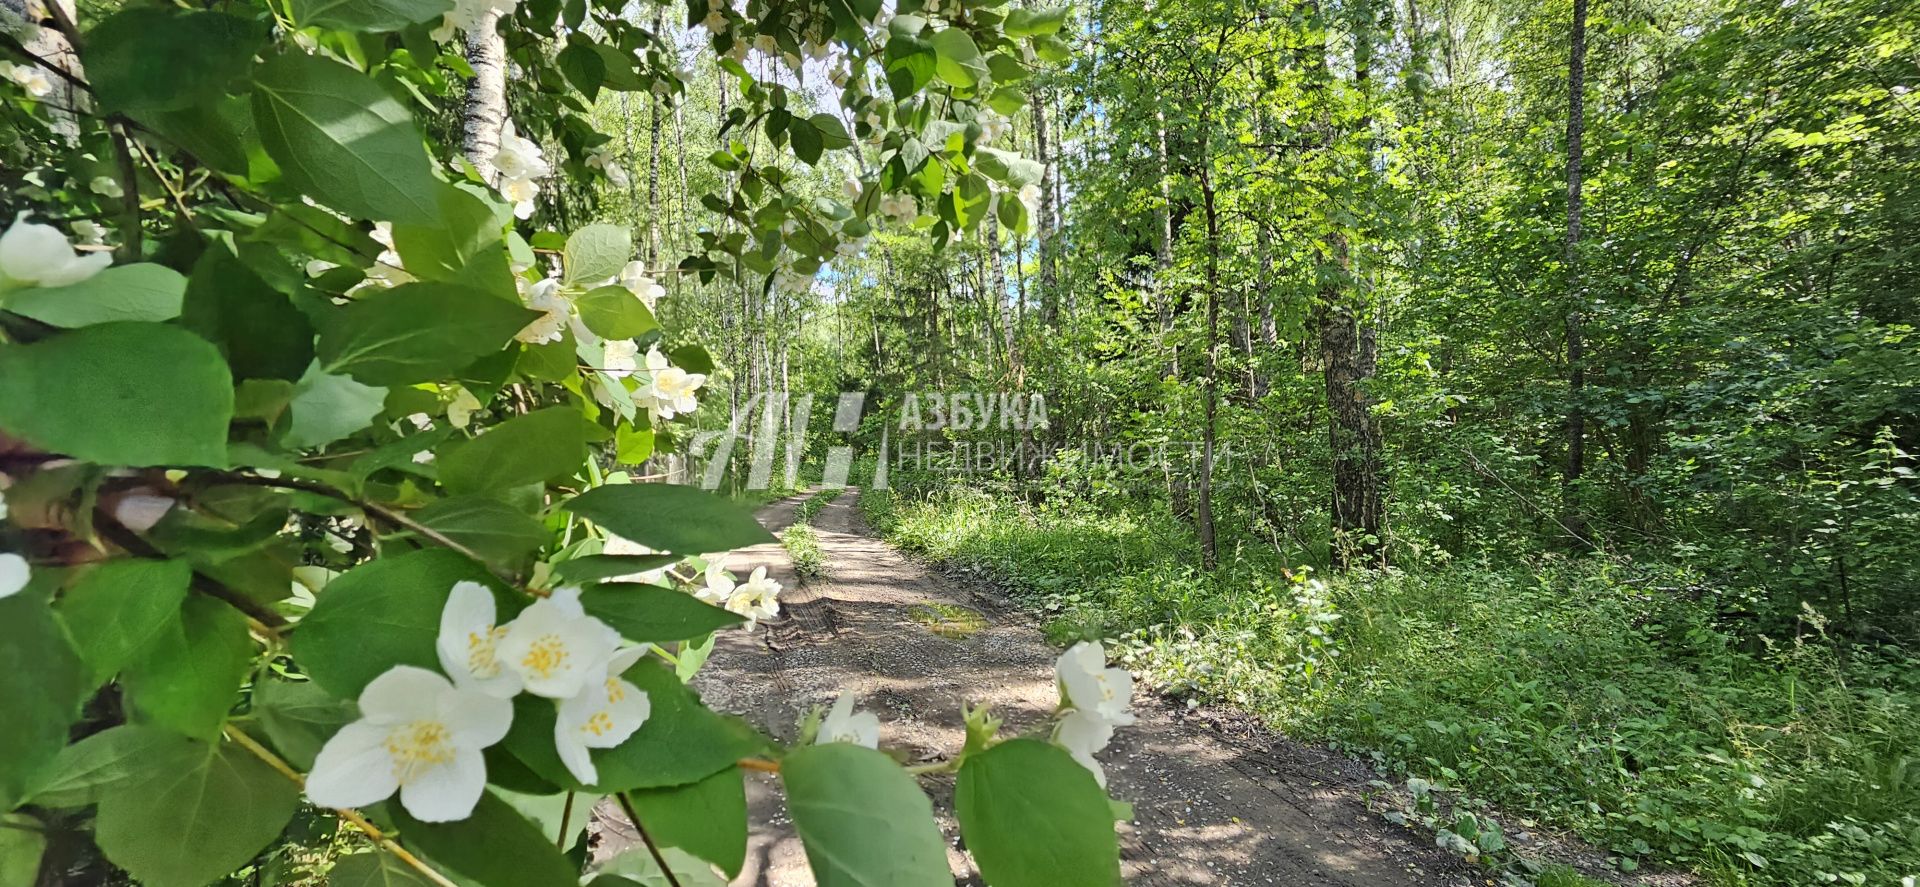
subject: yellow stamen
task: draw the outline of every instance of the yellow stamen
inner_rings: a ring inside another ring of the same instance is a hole
[[[384,746],[392,759],[396,779],[402,785],[408,784],[434,768],[452,761],[454,754],[449,731],[444,723],[437,721],[421,720],[396,728],[387,735]]]
[[[541,679],[549,679],[563,667],[570,656],[562,639],[557,634],[547,634],[534,641],[521,661],[521,666]]]

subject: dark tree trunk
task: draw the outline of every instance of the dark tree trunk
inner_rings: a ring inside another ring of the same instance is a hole
[[[1567,420],[1567,449],[1563,496],[1567,528],[1578,537],[1585,538],[1585,526],[1577,504],[1576,484],[1584,472],[1586,419],[1583,403],[1585,381],[1582,307],[1585,299],[1585,290],[1580,260],[1580,248],[1583,202],[1582,140],[1584,133],[1584,67],[1587,0],[1574,0],[1569,69],[1569,118],[1567,128],[1567,214],[1565,254],[1569,293],[1569,306],[1565,319],[1569,381],[1569,408]]]

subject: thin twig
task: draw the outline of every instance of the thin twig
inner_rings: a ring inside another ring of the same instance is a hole
[[[755,758],[745,758],[737,760],[736,765],[742,769],[775,774],[779,773],[781,768],[778,761]]]
[[[556,843],[556,847],[563,852],[566,850],[567,836],[572,806],[575,798],[574,790],[568,790],[565,794]]]
[[[682,887],[666,861],[662,853],[646,830],[625,792],[616,793],[616,797],[634,827],[636,832],[648,849],[670,887]]]
[[[390,838],[379,828],[357,811],[347,808],[329,808],[338,816],[356,827],[380,848],[392,854],[440,887],[459,887],[455,883]],[[229,723],[224,729],[226,736],[304,790],[304,777],[283,760]]]
[[[195,569],[190,580],[191,589],[223,601],[248,617],[250,626],[256,631],[272,639],[278,639],[289,624],[285,617],[212,577]],[[96,509],[95,532],[103,539],[137,557],[151,559],[166,559],[167,555],[121,524],[103,509]]]

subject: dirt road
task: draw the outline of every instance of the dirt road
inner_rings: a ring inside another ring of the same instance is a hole
[[[784,585],[782,618],[751,633],[727,632],[695,684],[711,707],[743,715],[774,736],[789,740],[805,707],[828,704],[842,690],[857,693],[862,707],[880,714],[883,746],[907,749],[916,759],[935,760],[956,752],[964,738],[959,703],[986,704],[1014,731],[1034,728],[1058,701],[1051,668],[1058,652],[993,590],[933,573],[872,536],[854,507],[851,491],[815,515],[828,575],[801,584],[777,544],[743,551],[728,564],[737,574],[763,563]],[[1479,883],[1485,876],[1411,831],[1390,825],[1368,811],[1361,794],[1371,776],[1363,767],[1331,752],[1234,730],[1234,718],[1172,706],[1142,692],[1136,695],[1137,724],[1120,730],[1103,757],[1113,795],[1134,804],[1135,820],[1120,825],[1124,875],[1134,885],[1284,885],[1288,887],[1449,887]],[[809,887],[814,884],[773,780],[754,774],[748,783],[753,827],[746,868],[734,884]],[[945,833],[956,842],[949,779],[931,786]],[[761,521],[776,531],[788,525],[801,496],[765,508]],[[979,883],[965,852],[950,842],[949,863],[961,883]],[[600,817],[603,842],[618,846],[629,833],[615,814]]]

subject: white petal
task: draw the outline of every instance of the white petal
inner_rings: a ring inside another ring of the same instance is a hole
[[[1055,732],[1055,741],[1070,751],[1089,754],[1103,750],[1111,740],[1114,726],[1112,722],[1086,711],[1075,710],[1070,712],[1062,719]]]
[[[493,659],[490,652],[494,644],[493,631],[495,627],[496,607],[492,593],[485,585],[470,581],[462,581],[454,585],[443,608],[436,640],[436,650],[442,670],[459,682],[466,678],[490,675],[491,671],[484,665]]]
[[[477,749],[458,749],[450,762],[424,771],[410,783],[400,789],[401,800],[408,813],[422,822],[444,822],[464,819],[471,815],[486,785],[485,759]]]
[[[349,808],[365,806],[389,798],[399,786],[391,755],[384,746],[389,728],[362,720],[349,724],[328,740],[320,751],[305,783],[307,798],[318,807]]]
[[[0,598],[12,596],[20,591],[28,585],[31,577],[30,565],[22,556],[12,553],[0,554]]]
[[[439,674],[419,667],[402,665],[393,667],[376,678],[363,689],[357,701],[365,720],[378,724],[397,724],[436,716],[437,703],[443,693],[452,689],[451,681]]]
[[[480,749],[492,746],[504,739],[510,727],[513,714],[512,701],[478,689],[449,688],[440,694],[438,704],[438,717],[448,728],[451,741],[460,748]]]
[[[109,252],[95,252],[76,257],[42,273],[41,284],[48,287],[59,287],[71,285],[87,279],[111,264],[113,258]]]
[[[569,728],[563,719],[556,721],[555,736],[555,745],[556,751],[569,772],[582,784],[591,785],[597,782],[597,768],[592,761],[589,749],[579,738],[579,730]]]

